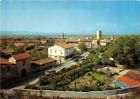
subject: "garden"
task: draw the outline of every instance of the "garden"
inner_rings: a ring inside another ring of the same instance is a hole
[[[115,89],[109,85],[112,79],[107,75],[103,73],[99,72],[96,72],[94,69],[94,65],[89,62],[88,59],[85,59],[81,64],[72,66],[71,68],[65,68],[60,71],[54,73],[54,72],[47,75],[42,76],[39,81],[35,84],[31,85],[27,85],[26,88],[29,89],[33,89],[50,90],[59,90],[66,91],[64,90],[75,91],[94,91],[110,89]]]

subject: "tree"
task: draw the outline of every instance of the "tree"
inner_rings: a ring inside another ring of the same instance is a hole
[[[130,36],[126,36],[117,38],[107,49],[105,52],[108,57],[111,57],[118,61],[120,64],[126,64],[128,66],[132,66],[136,63],[140,61],[139,58],[140,60],[140,37],[132,35]]]
[[[83,52],[87,50],[87,45],[86,47],[85,43],[81,43],[78,45],[78,50],[79,48],[80,52]]]
[[[35,46],[28,46],[24,48],[27,50],[31,50],[35,48]]]
[[[97,40],[97,45],[100,46],[100,40]]]

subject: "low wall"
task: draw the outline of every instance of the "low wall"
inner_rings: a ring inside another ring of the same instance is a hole
[[[122,94],[131,92],[138,91],[140,92],[140,86],[135,86],[137,87],[134,87],[123,89],[110,90],[102,91],[94,91],[86,92],[70,91],[61,91],[45,90],[41,90],[25,89],[21,89],[5,90],[1,90],[1,92],[6,93],[22,92],[22,93],[26,94],[30,93],[30,95],[33,95],[47,97],[60,97],[69,98],[67,97],[76,98],[107,98],[105,97],[118,94]]]

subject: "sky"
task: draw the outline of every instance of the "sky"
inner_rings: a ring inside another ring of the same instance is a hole
[[[42,32],[47,34],[48,33],[62,33],[62,32],[66,34],[90,34],[94,33],[98,30],[100,30],[105,34],[114,34],[112,35],[119,34],[140,34],[140,1],[138,0],[118,0],[120,1],[112,0],[61,0],[0,0],[0,13],[1,11],[0,18],[1,26],[0,31],[31,31],[33,34]]]

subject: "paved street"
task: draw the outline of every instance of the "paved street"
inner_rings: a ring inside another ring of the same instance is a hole
[[[64,68],[68,68],[72,66],[77,64],[77,62],[74,62],[72,58],[69,59],[65,62],[61,64],[57,65],[57,67],[50,69],[45,71],[45,74],[49,73],[47,72],[50,71],[57,71],[55,72],[59,71]],[[28,84],[32,84],[36,83],[39,79],[39,77],[42,75],[37,75],[36,77],[29,79],[31,80],[25,81],[24,81],[16,86],[15,88],[14,86],[14,90],[16,88],[21,88],[22,89]],[[81,56],[85,58],[88,56],[89,52],[86,52],[81,55]],[[12,89],[13,89],[13,88],[12,87]]]

